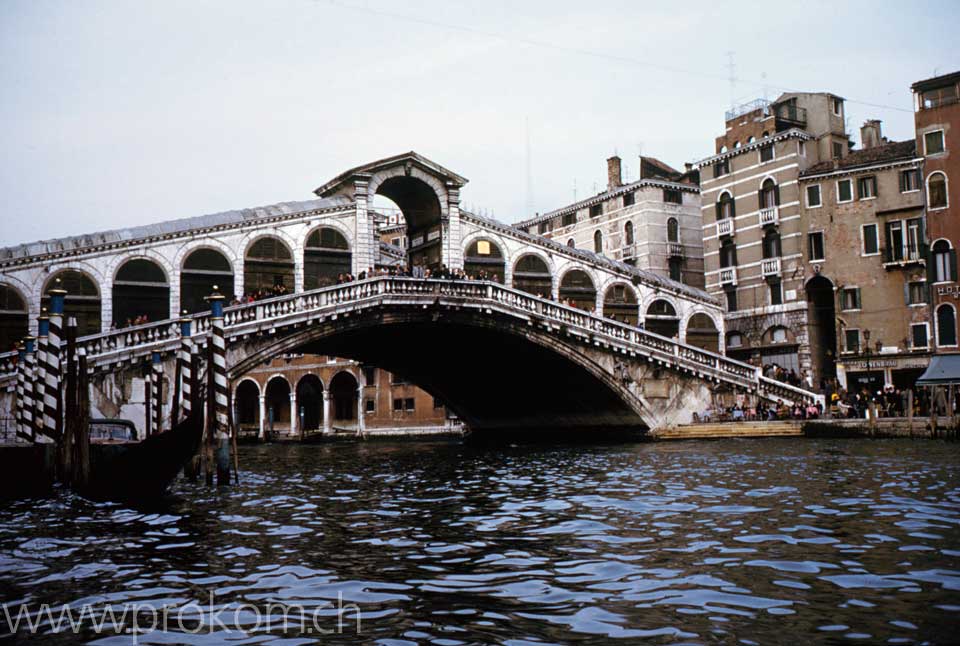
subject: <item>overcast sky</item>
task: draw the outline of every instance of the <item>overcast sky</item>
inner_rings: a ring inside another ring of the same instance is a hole
[[[885,134],[894,139],[912,138],[911,82],[960,69],[957,28],[960,23],[960,2],[842,2],[763,3],[761,9],[716,2],[520,2],[516,0],[389,2],[385,0],[161,1],[5,0],[0,5],[0,188],[3,200],[0,246],[310,197],[317,186],[351,166],[412,149],[469,178],[462,203],[509,223],[565,204],[599,190],[605,182],[605,159],[616,151],[634,179],[640,150],[676,166],[710,155],[731,100],[727,51],[735,51],[735,99],[741,102],[791,89],[834,92],[846,98],[850,129],[856,133],[864,118],[882,118]]]

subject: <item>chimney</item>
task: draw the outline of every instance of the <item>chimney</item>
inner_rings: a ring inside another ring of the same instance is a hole
[[[621,158],[615,155],[607,159],[608,173],[608,190],[612,190],[621,186],[622,186],[621,165]]]
[[[875,147],[883,143],[881,131],[881,120],[872,119],[864,122],[860,129],[862,148],[867,149]]]
[[[693,164],[690,162],[685,162],[685,170],[686,172],[690,172],[693,168]]]

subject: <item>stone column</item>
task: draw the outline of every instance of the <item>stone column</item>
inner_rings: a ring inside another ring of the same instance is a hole
[[[447,202],[448,224],[443,247],[446,252],[444,261],[449,269],[462,269],[464,265],[462,242],[462,233],[459,206],[459,188],[451,183],[447,183]]]
[[[365,430],[364,394],[364,386],[361,382],[358,387],[357,421],[357,430],[358,434],[362,434]],[[361,380],[362,382],[362,375]]]
[[[369,177],[363,177],[354,181],[354,188],[356,209],[355,224],[355,233],[356,237],[353,258],[353,272],[355,276],[374,265],[374,242],[371,230],[368,213],[368,195]]]
[[[332,427],[331,404],[330,400],[331,396],[329,389],[324,389],[322,394],[323,402],[323,431],[324,435],[329,435],[333,432]]]
[[[259,440],[265,440],[266,408],[266,396],[262,393],[259,397]]]
[[[289,396],[290,410],[290,434],[293,435],[297,434],[298,422],[297,400],[295,391],[291,391]]]

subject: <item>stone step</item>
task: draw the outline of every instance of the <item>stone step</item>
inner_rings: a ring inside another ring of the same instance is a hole
[[[653,434],[654,439],[702,439],[752,437],[798,437],[803,436],[802,423],[796,422],[778,421],[776,422],[758,422],[701,424],[675,427],[658,431]]]

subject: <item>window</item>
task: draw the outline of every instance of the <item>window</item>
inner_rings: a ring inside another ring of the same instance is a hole
[[[747,144],[749,144],[754,143],[755,139],[755,137],[751,135],[752,136],[749,136],[747,140]]]
[[[601,231],[596,231],[594,235],[594,251],[597,253],[603,253],[603,239]]]
[[[713,170],[714,178],[720,177],[729,174],[729,159],[723,159],[715,162],[713,166]]]
[[[854,353],[859,352],[860,346],[860,329],[846,329],[844,334],[845,348],[847,352]]]
[[[929,347],[928,328],[927,323],[911,324],[911,349],[926,349]]]
[[[735,288],[725,290],[726,297],[727,311],[732,312],[737,311],[738,307],[737,298],[737,293]]]
[[[570,248],[575,248],[575,242],[574,238],[570,238],[567,242],[567,246]]]
[[[624,243],[627,247],[634,244],[634,234],[633,223],[628,221],[624,226]]]
[[[902,193],[914,191],[918,191],[920,187],[920,175],[918,169],[911,169],[900,172],[900,192]]]
[[[938,346],[942,347],[953,346],[957,346],[956,315],[953,306],[949,304],[941,304],[936,311],[937,341]]]
[[[737,149],[740,147],[740,143],[739,141],[735,141],[733,145],[734,150],[735,149]]]
[[[566,214],[562,217],[562,226],[571,226],[576,224],[577,220],[577,215],[575,211],[570,213]]]
[[[919,217],[902,221],[888,222],[886,227],[887,247],[887,255],[886,262],[899,262],[919,260],[922,241],[923,240],[922,221]]]
[[[726,347],[731,348],[739,347],[743,345],[742,336],[739,332],[732,332],[728,334],[727,338]]]
[[[782,281],[774,281],[769,284],[769,299],[770,305],[781,305],[783,302],[783,298]]]
[[[853,200],[852,185],[852,180],[846,179],[837,181],[837,202],[840,203],[849,202]]]
[[[832,156],[834,159],[838,159],[842,158],[843,152],[843,144],[839,142],[832,142]]]
[[[395,237],[391,239],[391,243],[393,246],[400,247],[401,243],[401,239],[399,237]]]
[[[942,153],[945,151],[944,135],[944,130],[936,130],[938,131],[929,132],[924,134],[925,155],[932,155]]]
[[[927,180],[927,206],[932,209],[945,208],[948,206],[946,179],[946,175],[939,171],[931,174]]]
[[[861,310],[860,290],[859,287],[848,287],[842,289],[842,309],[846,311]]]
[[[599,217],[603,213],[602,203],[600,204],[592,205],[589,209],[589,216],[592,218]]]
[[[825,257],[824,254],[824,237],[823,232],[813,232],[808,235],[808,261],[823,261]]]
[[[957,88],[956,84],[950,84],[945,86],[924,91],[921,96],[921,106],[926,109],[947,105],[957,101]]]
[[[842,112],[842,100],[838,98],[832,98],[832,108],[833,114],[837,116],[841,116]]]
[[[672,189],[664,189],[663,194],[663,201],[669,203],[682,204],[682,194],[680,190]]]
[[[805,157],[806,155],[806,142],[802,141],[800,141],[798,150],[800,156]]]
[[[814,184],[806,187],[806,200],[808,208],[817,208],[822,205],[821,196],[821,188],[819,184]]]
[[[546,222],[542,222],[538,224],[538,233],[542,235],[543,234],[545,234],[548,230],[548,223]]]
[[[774,158],[774,147],[772,143],[771,144],[767,144],[760,147],[760,153],[759,155],[761,163],[772,161]]]
[[[787,343],[789,339],[786,328],[777,326],[771,329],[770,332],[770,339],[771,343]]]
[[[623,206],[625,207],[630,206],[635,204],[635,192],[631,192],[624,193],[623,198]]]
[[[730,193],[725,191],[720,196],[716,206],[716,216],[717,220],[735,217],[735,203],[733,198]]]
[[[765,233],[761,242],[762,246],[762,257],[765,259],[781,257],[781,237],[778,231],[774,229],[770,229]]]
[[[394,373],[391,377],[391,385],[410,385],[410,383],[407,379],[400,375]]]
[[[375,413],[376,409],[376,403],[374,399],[365,399],[365,413],[370,414]]]
[[[720,267],[725,268],[735,266],[737,262],[736,246],[731,240],[725,240],[721,245],[719,252]]]
[[[678,258],[670,258],[668,261],[670,279],[678,282],[682,282],[682,260]]]
[[[857,178],[857,188],[858,196],[860,200],[875,198],[877,194],[876,176],[869,176],[865,177]]]
[[[679,223],[677,218],[670,217],[667,222],[667,236],[668,242],[679,243]]]
[[[763,181],[759,194],[759,204],[761,209],[774,207],[779,205],[779,189],[775,182],[769,178]]]
[[[912,281],[907,283],[906,288],[907,297],[906,298],[907,305],[924,305],[927,301],[927,286],[925,282],[921,281]]]
[[[362,368],[363,370],[365,385],[370,386],[375,385],[376,381],[376,367],[366,366]]]
[[[932,247],[932,276],[933,282],[947,282],[956,281],[957,277],[956,260],[956,254],[947,240],[940,239],[935,242]]]
[[[408,412],[413,412],[415,409],[415,398],[406,398],[404,401],[405,410]]]
[[[439,399],[435,397],[433,397],[433,406],[434,410],[443,408],[444,406],[443,402]]]
[[[862,236],[862,255],[867,256],[879,254],[878,227],[875,223],[862,225],[861,238]]]
[[[395,398],[393,401],[393,408],[394,412],[411,412],[415,411],[415,398]]]
[[[399,398],[395,398],[393,401],[393,412],[402,412],[403,408],[403,399]]]

